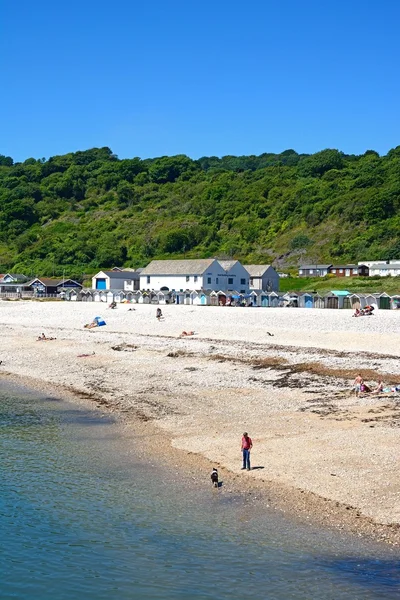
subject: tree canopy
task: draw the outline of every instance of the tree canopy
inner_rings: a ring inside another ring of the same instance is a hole
[[[203,157],[195,161],[184,155],[141,160],[137,158],[120,160],[109,148],[97,148],[44,159],[29,158],[21,163],[15,163],[11,157],[0,156],[0,270],[42,275],[88,273],[117,264],[129,267],[143,266],[153,258],[234,257],[246,263],[272,263],[290,266],[309,260],[321,262],[400,258],[400,145],[381,157],[371,149],[359,156],[344,154],[336,149],[326,149],[311,155],[299,154],[290,148],[279,154],[266,153],[258,156]]]

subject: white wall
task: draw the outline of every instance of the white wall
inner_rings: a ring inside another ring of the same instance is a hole
[[[400,275],[400,268],[399,266],[395,267],[396,266],[390,267],[390,265],[385,265],[385,266],[390,268],[382,268],[378,267],[380,266],[370,267],[369,276],[386,276],[390,275],[392,276],[396,276]]]
[[[140,275],[140,290],[160,290],[164,287],[177,291],[183,290],[208,289],[216,290],[225,289],[220,286],[224,283],[218,273],[223,272],[222,267],[215,260],[203,275],[198,275],[196,281],[196,276],[192,275]],[[211,282],[208,282],[209,278]]]

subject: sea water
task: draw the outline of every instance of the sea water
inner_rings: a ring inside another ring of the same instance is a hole
[[[156,461],[141,450],[140,435],[134,432],[129,440],[109,415],[21,388],[0,384],[0,599],[56,600],[71,599],[99,600],[158,599],[237,599],[250,598],[280,600],[299,599],[347,600],[391,599],[400,598],[400,564],[398,551],[351,536],[296,524],[275,511],[246,501],[246,497],[213,489],[209,480],[191,483],[187,474],[175,472],[179,467]]]

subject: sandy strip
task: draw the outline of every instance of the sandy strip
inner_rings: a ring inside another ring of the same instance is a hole
[[[169,452],[174,448],[184,450],[192,462],[197,455],[199,468],[205,473],[209,467],[206,459],[219,466],[227,481],[239,488],[263,490],[268,502],[334,526],[371,534],[394,544],[400,544],[400,487],[398,473],[400,454],[400,396],[356,398],[350,391],[352,379],[359,370],[370,381],[382,376],[385,382],[400,383],[398,352],[400,341],[400,311],[380,311],[375,316],[353,319],[350,311],[296,309],[250,309],[223,307],[163,306],[164,319],[159,322],[155,317],[156,306],[120,305],[114,311],[101,304],[54,302],[4,302],[0,304],[1,337],[0,342],[0,371],[4,377],[27,380],[60,393],[72,392],[124,416],[125,420],[161,433],[164,441],[156,451]],[[254,441],[251,472],[241,472],[240,437],[246,429]],[[82,326],[98,315],[106,319],[107,326],[86,331]],[[35,341],[41,332],[58,339],[51,341]],[[193,330],[197,334],[189,338],[178,338],[182,330]]]

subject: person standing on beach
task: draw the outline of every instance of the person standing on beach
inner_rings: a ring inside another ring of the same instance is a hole
[[[363,379],[361,375],[362,374],[358,374],[355,379],[353,384],[355,391],[356,398],[357,397],[360,395],[361,387],[364,383]]]
[[[249,437],[247,432],[245,432],[242,437],[241,444],[241,449],[243,457],[243,463],[242,470],[246,469],[249,470],[251,469],[250,462],[250,452],[253,445],[252,442],[251,438]]]

